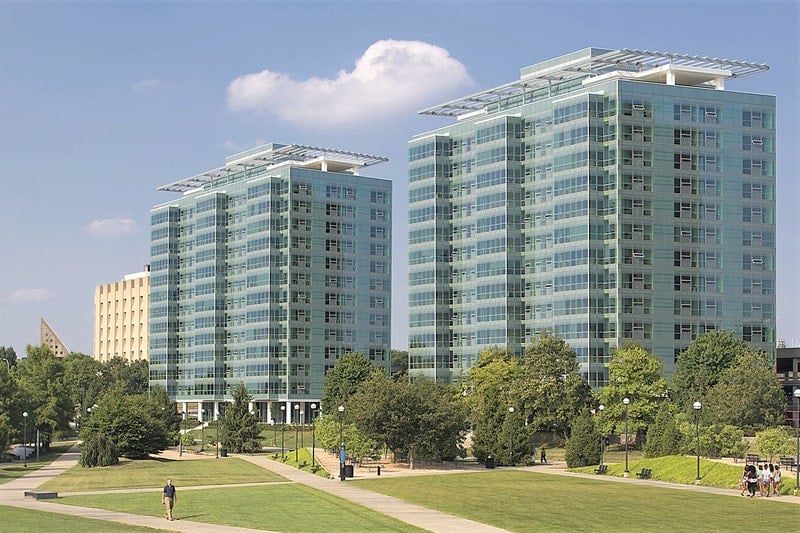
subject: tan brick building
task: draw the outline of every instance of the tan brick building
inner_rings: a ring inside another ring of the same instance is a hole
[[[149,338],[148,332],[150,272],[148,264],[143,272],[126,275],[123,280],[96,287],[94,301],[93,354],[95,359],[104,363],[115,357],[120,357],[129,362],[148,358]]]

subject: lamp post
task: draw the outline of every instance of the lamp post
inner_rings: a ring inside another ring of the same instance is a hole
[[[598,405],[599,417],[600,438],[600,465],[603,466],[604,456],[604,439],[602,421],[602,415],[605,408],[603,404]]]
[[[625,407],[625,464],[624,477],[629,477],[629,469],[628,465],[629,455],[629,440],[628,423],[628,419],[630,399],[627,397],[623,398],[623,403]]]
[[[5,358],[0,359],[0,360],[4,361],[7,365],[7,369],[10,374],[10,363],[8,359],[6,358]]]
[[[282,418],[281,439],[281,459],[284,460],[285,458],[285,446],[284,448],[285,440],[285,431],[286,415],[285,417],[286,406],[281,404],[280,409],[282,413],[281,418]]]
[[[27,425],[28,411],[23,412],[24,424],[24,435],[23,450],[24,462],[24,466],[27,467]]]
[[[182,457],[183,447],[183,437],[186,433],[186,417],[187,413],[184,411],[181,412],[183,427],[183,431],[181,434],[179,441],[179,457]]]
[[[295,444],[294,442],[295,450],[295,462],[299,464],[299,449],[298,445],[299,411],[300,407],[299,404],[295,404],[294,409],[296,413],[294,424],[295,424]]]
[[[310,404],[311,410],[310,414],[312,423],[312,470],[315,466],[315,417],[316,403]]]
[[[800,388],[794,389],[793,395],[795,399],[795,415],[796,437],[796,446],[797,446],[795,467],[796,475],[796,479],[795,494],[800,493]]]
[[[304,447],[304,434],[305,430],[304,421],[304,412],[305,412],[304,408],[301,408],[300,413],[300,425],[301,423],[300,441],[301,447]]]
[[[515,408],[513,407],[508,407],[509,417],[509,466],[513,466],[513,422],[512,418]]]
[[[702,405],[700,401],[695,401],[693,404],[694,413],[695,417],[696,435],[696,457],[697,461],[696,474],[695,484],[700,484],[701,479],[700,474],[700,450],[699,427],[699,415]]]
[[[205,410],[204,408],[200,410],[201,416],[201,451],[204,451],[205,442],[204,438],[205,418]]]
[[[216,425],[215,446],[215,458],[219,459],[219,411],[217,411],[216,416]]]
[[[345,444],[343,440],[343,413],[345,409],[343,405],[340,405],[338,408],[340,427],[339,438],[340,444],[340,480],[343,481],[345,480],[345,472],[346,450]]]

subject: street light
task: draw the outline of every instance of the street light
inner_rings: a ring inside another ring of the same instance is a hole
[[[345,480],[345,472],[346,450],[345,444],[343,440],[343,413],[345,409],[343,405],[340,405],[338,408],[340,427],[339,437],[340,445],[340,480],[343,481]]]
[[[796,478],[795,494],[800,493],[800,388],[794,389],[793,395],[795,399],[795,418],[797,451],[796,454],[796,460],[795,464]]]
[[[298,413],[295,417],[295,422],[294,420],[295,428],[295,462],[299,464],[299,457],[298,436],[298,432],[299,411],[300,407],[298,403],[294,407],[295,412]]]
[[[286,406],[281,404],[280,409],[282,413],[281,418],[282,418],[281,439],[281,459],[284,460],[285,458],[285,450],[284,446],[285,442],[285,432],[286,418],[285,416]]]
[[[598,407],[599,415],[599,419],[600,437],[601,435],[600,444],[600,465],[603,466],[604,454],[604,439],[602,421],[602,415],[605,407],[602,403]]]
[[[204,451],[205,441],[204,437],[205,419],[205,409],[201,409],[200,411],[202,420],[201,421],[201,451]]]
[[[513,407],[508,407],[509,417],[509,466],[513,466],[513,422],[512,418],[515,408]]]
[[[310,414],[312,422],[312,470],[315,466],[315,416],[314,416],[316,408],[316,403],[312,403],[310,406],[311,408],[311,412]]]
[[[700,484],[701,479],[700,476],[700,450],[699,427],[699,413],[702,407],[702,403],[696,400],[693,404],[694,414],[695,414],[696,436],[696,450],[697,464],[695,484]]]
[[[187,413],[184,411],[181,412],[183,427],[183,431],[180,437],[179,442],[179,457],[182,457],[183,447],[183,437],[186,433],[186,419]]]
[[[629,469],[628,465],[629,453],[629,440],[628,423],[628,419],[630,399],[626,397],[622,399],[625,407],[625,464],[624,477],[629,477]]]
[[[24,466],[27,467],[27,425],[28,411],[23,412],[24,424],[24,435],[23,450],[24,462]]]
[[[216,421],[215,452],[215,458],[219,458],[219,427],[220,423],[219,418],[219,412],[217,409],[216,417]]]

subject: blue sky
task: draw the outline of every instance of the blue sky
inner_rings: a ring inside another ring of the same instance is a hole
[[[93,288],[138,271],[149,261],[149,209],[175,197],[157,187],[224,164],[225,156],[267,141],[323,146],[386,156],[390,161],[363,172],[394,181],[394,259],[393,348],[407,347],[406,277],[406,144],[411,135],[447,124],[446,119],[417,115],[419,109],[517,79],[521,67],[589,46],[653,50],[768,63],[770,71],[728,82],[726,89],[774,94],[778,99],[778,338],[800,344],[800,311],[792,299],[800,293],[798,230],[800,226],[798,163],[798,28],[800,24],[797,1],[512,2],[508,1],[173,2],[0,2],[0,258],[0,343],[23,354],[26,344],[39,342],[39,318],[44,317],[71,350],[92,354]]]

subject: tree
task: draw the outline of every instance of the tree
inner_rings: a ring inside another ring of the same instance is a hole
[[[409,365],[409,355],[407,350],[397,350],[393,349],[391,352],[391,376],[397,380],[407,376]]]
[[[169,444],[168,431],[164,424],[161,404],[144,395],[126,395],[120,388],[115,388],[105,395],[91,413],[81,430],[80,435],[83,440],[98,438],[102,435],[112,440],[119,455],[131,458],[145,458],[152,454],[156,454],[167,448]]]
[[[793,454],[795,445],[794,441],[795,437],[789,426],[778,426],[761,431],[756,434],[755,441],[757,447],[761,455],[768,457],[771,463],[775,457],[784,456],[789,456]]]
[[[115,357],[105,363],[105,369],[111,382],[115,386],[120,386],[125,393],[133,395],[138,394],[144,394],[148,391],[149,383],[149,365],[148,361],[143,359],[129,362],[119,357]]]
[[[336,363],[333,368],[328,371],[322,390],[321,407],[323,412],[335,413],[339,405],[345,405],[350,398],[357,392],[359,386],[375,373],[383,373],[383,369],[375,365],[360,352],[350,352],[341,357]]]
[[[571,433],[566,443],[565,458],[568,467],[573,468],[579,466],[584,466],[592,464],[599,464],[600,458],[600,434],[588,409],[584,409],[572,422]]]
[[[233,403],[227,406],[223,418],[221,428],[221,445],[236,453],[242,453],[258,451],[261,449],[261,442],[259,437],[258,422],[256,418],[249,410],[249,403],[252,398],[243,382],[233,390]]]
[[[654,420],[662,405],[667,399],[666,382],[662,374],[663,369],[661,361],[637,344],[630,344],[614,351],[609,367],[609,385],[600,392],[600,403],[605,405],[603,420],[603,434],[607,435],[614,432],[621,433],[625,430],[625,416],[626,410],[623,400],[626,396],[630,401],[627,409],[628,431],[641,435]]]
[[[491,347],[481,351],[476,362],[468,372],[462,395],[468,409],[468,415],[472,430],[472,454],[482,462],[489,456],[499,458],[508,447],[508,434],[497,430],[506,424],[508,408],[514,406],[519,412],[517,416],[524,421],[528,418],[524,408],[516,398],[517,384],[522,378],[523,370],[518,359],[503,348]]]
[[[540,335],[525,349],[521,379],[518,384],[518,397],[522,411],[527,417],[526,422],[541,430],[553,431],[564,437],[568,436],[571,421],[583,410],[591,406],[593,401],[591,388],[579,373],[579,365],[574,350],[564,341],[548,335]]]
[[[104,377],[104,365],[88,355],[78,352],[72,352],[63,358],[65,385],[73,405],[77,406],[79,417],[85,417],[86,409],[95,404],[108,388],[108,383]]]
[[[45,450],[49,449],[50,444],[56,432],[69,429],[69,423],[74,415],[74,405],[71,400],[65,381],[63,363],[55,358],[52,352],[45,344],[39,346],[27,345],[27,357],[19,361],[16,366],[15,377],[17,378],[19,401],[20,406],[29,413],[28,429],[34,433],[38,431]]]
[[[685,447],[684,436],[681,432],[675,420],[676,410],[670,403],[663,402],[662,407],[656,416],[654,423],[649,426],[647,432],[647,438],[643,448],[646,457],[656,457],[681,454]]]
[[[786,407],[786,398],[769,357],[766,353],[748,350],[739,354],[734,364],[723,372],[718,381],[708,393],[703,408],[707,417],[715,423],[762,429],[782,424]]]
[[[679,355],[675,373],[672,379],[672,383],[675,393],[675,400],[688,413],[694,401],[704,402],[707,393],[716,385],[723,372],[732,366],[738,357],[749,350],[747,344],[737,339],[732,331],[714,330],[703,335],[694,340],[686,350]]]
[[[107,433],[97,433],[84,440],[81,449],[81,454],[78,464],[83,467],[90,468],[100,466],[111,466],[119,463],[119,452],[112,438]]]
[[[410,468],[414,469],[414,462],[417,457],[428,457],[440,459],[451,459],[455,457],[467,426],[466,412],[457,392],[450,386],[427,379],[418,379],[413,382],[405,381],[396,382],[380,374],[375,374],[362,385],[348,404],[349,416],[363,436],[384,444],[394,452],[408,455]]]
[[[17,356],[15,351],[13,347],[0,346],[0,364],[2,364],[2,359],[6,360],[8,364],[6,365],[7,369],[13,368],[17,362]]]
[[[0,452],[7,449],[12,438],[16,437],[16,432],[12,421],[15,416],[21,418],[22,409],[18,405],[17,401],[19,397],[16,384],[8,368],[5,364],[0,363]]]

